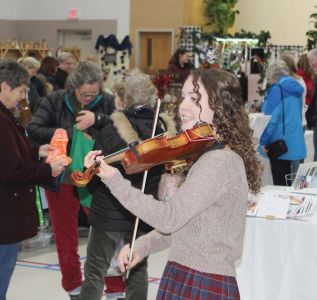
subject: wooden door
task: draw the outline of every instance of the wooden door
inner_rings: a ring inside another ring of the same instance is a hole
[[[158,70],[167,69],[169,61],[172,55],[172,32],[141,32],[140,35],[140,70],[146,73],[151,75],[155,75],[158,71]]]

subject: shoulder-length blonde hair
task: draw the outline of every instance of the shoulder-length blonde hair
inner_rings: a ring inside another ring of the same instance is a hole
[[[136,69],[133,69],[128,75],[125,80],[124,91],[124,99],[126,103],[126,107],[135,107],[140,105],[149,107],[153,108],[155,105],[157,97],[157,90],[155,86],[152,82],[149,76],[143,73]]]
[[[223,144],[229,145],[232,150],[242,157],[245,165],[249,189],[254,193],[258,192],[260,188],[261,180],[260,174],[262,169],[261,165],[257,157],[256,151],[252,139],[252,131],[249,126],[249,122],[248,117],[244,109],[241,94],[241,89],[238,81],[233,74],[225,71],[213,69],[201,69],[192,72],[192,79],[195,91],[199,95],[200,81],[208,93],[210,107],[214,112],[213,122],[216,130]],[[199,100],[197,104],[200,108]]]
[[[26,57],[22,58],[19,58],[18,61],[21,64],[27,69],[33,69],[38,70],[40,67],[40,62],[33,57]]]

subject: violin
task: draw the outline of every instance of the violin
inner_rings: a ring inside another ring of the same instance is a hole
[[[212,125],[205,123],[201,123],[191,129],[185,130],[173,137],[169,138],[164,136],[160,136],[148,139],[140,143],[132,143],[125,149],[105,157],[102,159],[108,164],[120,161],[125,170],[126,174],[134,174],[146,171],[155,166],[164,164],[166,169],[177,168],[178,165],[186,165],[197,159],[202,152],[218,141],[218,137]],[[72,180],[76,186],[83,187],[87,185],[93,176],[99,172],[100,161],[96,161],[83,173],[80,171],[76,171],[71,174]]]

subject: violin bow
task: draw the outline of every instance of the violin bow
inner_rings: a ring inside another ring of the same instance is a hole
[[[132,260],[132,258],[137,232],[140,218],[136,217],[131,243],[130,250],[128,254],[128,265],[127,265],[125,273],[123,277],[125,282],[126,281],[127,281],[129,277],[130,273],[130,267]],[[157,100],[157,105],[156,109],[155,116],[153,123],[151,138],[155,137],[155,133],[158,120],[161,103],[160,99]],[[143,175],[141,190],[144,194],[148,171],[149,170],[146,170]]]

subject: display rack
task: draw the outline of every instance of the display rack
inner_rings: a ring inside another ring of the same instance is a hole
[[[47,42],[46,40],[38,41],[27,41],[7,40],[0,40],[0,57],[3,58],[8,58],[17,59],[21,57],[32,56],[39,60],[41,60],[46,56],[48,56],[49,51]]]

